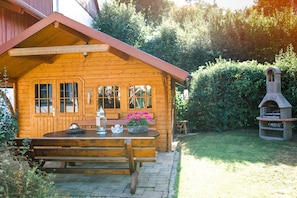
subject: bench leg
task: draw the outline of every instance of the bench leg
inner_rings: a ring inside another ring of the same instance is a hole
[[[138,173],[135,171],[136,172],[132,173],[131,178],[131,186],[130,190],[131,194],[135,194],[136,190],[136,186],[138,182]]]

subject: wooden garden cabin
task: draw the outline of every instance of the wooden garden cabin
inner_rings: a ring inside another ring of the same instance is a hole
[[[146,111],[153,115],[156,122],[155,128],[162,134],[157,138],[157,149],[161,151],[170,151],[175,122],[175,105],[174,100],[176,83],[182,84],[188,76],[188,72],[181,69],[98,31],[81,24],[58,13],[53,13],[30,27],[0,47],[0,72],[6,66],[10,84],[14,86],[15,102],[15,108],[18,114],[19,128],[18,137],[41,137],[48,132],[67,129],[74,120],[86,120],[95,119],[96,114],[99,104],[103,105],[108,119],[125,119],[126,113],[138,111]]]

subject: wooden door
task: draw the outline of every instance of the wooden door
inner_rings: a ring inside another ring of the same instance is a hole
[[[83,95],[82,86],[79,80],[74,79],[72,80],[66,79],[68,80],[61,80],[57,81],[57,104],[55,114],[55,131],[58,131],[68,129],[71,123],[75,120],[79,120],[82,115],[83,103]]]
[[[54,90],[56,89],[56,85],[55,81],[51,80],[38,80],[33,82],[31,96],[33,97],[32,100],[33,105],[30,107],[32,107],[30,112],[34,115],[30,116],[33,118],[31,124],[31,125],[33,129],[32,135],[35,137],[42,137],[42,135],[48,131],[54,131],[55,127],[55,123],[54,121],[56,108],[56,93]]]
[[[32,125],[33,131],[32,135],[36,137],[42,137],[45,133],[67,129],[73,120],[77,120],[82,111],[82,97],[81,84],[79,81],[65,80],[38,80],[33,83],[33,107],[31,112],[33,113],[32,120]]]

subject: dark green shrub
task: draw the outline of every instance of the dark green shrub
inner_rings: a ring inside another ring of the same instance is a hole
[[[185,100],[183,96],[183,93],[179,92],[181,91],[176,90],[176,100],[175,98],[176,105],[176,109],[177,115],[176,113],[176,118],[179,122],[181,120],[186,120],[187,116],[188,104],[188,100]]]
[[[190,100],[188,106],[188,112],[187,117],[189,129],[193,132],[204,131],[222,131],[245,127],[253,127],[257,126],[257,122],[254,118],[259,115],[258,105],[261,101],[266,93],[265,80],[265,67],[254,61],[250,61],[241,63],[232,61],[228,61],[218,58],[217,63],[208,65],[206,68],[202,68],[193,74],[193,78],[191,84]]]
[[[222,131],[239,128],[250,127],[258,127],[258,123],[255,119],[259,114],[258,106],[266,93],[266,81],[265,70],[269,67],[278,67],[282,71],[281,78],[281,85],[282,93],[291,104],[293,117],[297,117],[297,57],[292,45],[288,45],[286,52],[282,51],[277,55],[273,64],[269,65],[263,65],[253,61],[240,62],[228,61],[219,58],[215,64],[210,64],[206,67],[200,69],[193,74],[193,78],[191,84],[190,100],[188,104],[187,120],[189,120],[188,126],[190,130],[194,132],[203,131]],[[292,126],[296,129],[296,123]]]

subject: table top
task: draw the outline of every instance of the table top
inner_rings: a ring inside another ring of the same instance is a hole
[[[105,134],[97,134],[96,130],[85,130],[85,132],[83,133],[69,133],[68,130],[63,130],[65,131],[60,131],[47,133],[42,137],[57,138],[66,138],[64,137],[73,138],[111,138],[115,139],[117,138],[122,139],[135,138],[135,139],[143,137],[157,137],[161,134],[157,131],[153,130],[148,130],[147,132],[135,133],[129,133],[128,131],[124,130],[123,133],[112,133],[111,131],[107,131],[107,133]]]

